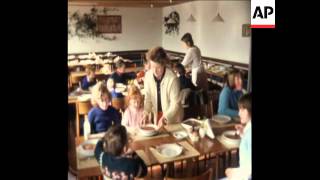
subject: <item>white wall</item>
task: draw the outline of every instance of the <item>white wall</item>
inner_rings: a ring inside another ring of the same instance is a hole
[[[189,32],[193,35],[195,44],[200,48],[203,56],[244,63],[249,63],[251,37],[242,37],[242,24],[250,23],[250,1],[196,1],[163,8],[118,8],[120,11],[113,12],[109,12],[110,15],[116,14],[122,16],[122,34],[116,34],[118,39],[114,41],[110,41],[101,39],[80,39],[77,37],[68,40],[68,53],[86,53],[92,51],[114,51],[137,50],[148,49],[154,46],[161,45],[166,49],[181,52],[185,52],[181,45],[180,39],[184,33]],[[179,35],[166,35],[164,32],[163,18],[169,14],[172,10],[176,10],[180,16],[180,31]],[[67,10],[71,13],[78,10],[82,13],[90,11],[91,6],[69,6]],[[211,21],[216,15],[218,6],[221,14],[225,21],[224,23],[215,23]],[[189,18],[191,11],[197,22],[187,22],[188,16]],[[153,22],[149,21],[153,18]]]
[[[92,38],[84,39],[79,39],[78,37],[74,37],[68,40],[68,53],[86,53],[92,51],[96,52],[103,51],[116,51],[137,50],[148,49],[153,46],[161,45],[161,41],[162,37],[161,28],[162,8],[119,8],[118,7],[119,11],[112,11],[108,12],[108,15],[122,15],[122,34],[107,34],[107,36],[111,36],[116,35],[117,39],[113,41],[105,40],[100,38],[90,39]],[[73,6],[69,5],[68,10],[70,14],[78,10],[82,14],[86,12],[89,13],[92,6]],[[103,7],[97,7],[99,10]]]
[[[194,39],[194,43],[200,48],[203,56],[243,63],[249,63],[251,37],[242,37],[242,24],[250,23],[250,1],[196,1],[163,8],[163,17],[168,15],[174,10],[178,12],[180,16],[180,28],[179,35],[166,35],[164,26],[162,24],[162,46],[166,49],[181,52],[185,52],[181,45],[181,41],[180,40],[184,33],[189,32],[191,33]],[[225,22],[223,23],[218,22],[215,23],[211,20],[216,16],[218,9],[219,6],[220,15],[224,18]],[[190,15],[191,12],[197,21],[195,22],[188,22],[187,19]]]

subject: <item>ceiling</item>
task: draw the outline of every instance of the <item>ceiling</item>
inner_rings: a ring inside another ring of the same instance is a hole
[[[179,4],[192,1],[196,1],[194,0],[68,0],[68,4],[71,5],[90,6],[94,5],[95,6],[116,7],[152,7],[150,6],[157,7],[162,7]]]

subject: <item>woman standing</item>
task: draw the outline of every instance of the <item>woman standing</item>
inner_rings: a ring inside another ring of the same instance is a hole
[[[191,74],[192,82],[195,86],[199,88],[206,89],[208,88],[207,78],[206,75],[201,59],[201,53],[200,49],[196,46],[195,47],[192,37],[191,33],[187,33],[182,36],[181,40],[185,49],[187,49],[186,55],[181,63],[185,67],[191,64]]]
[[[146,72],[144,84],[145,90],[144,112],[143,123],[147,122],[147,115],[152,112],[154,115],[154,124],[160,127],[163,125],[178,122],[182,120],[183,116],[183,110],[181,106],[179,98],[180,90],[180,83],[178,78],[172,70],[165,67],[169,59],[166,53],[162,47],[156,47],[149,50],[146,55],[147,60],[150,62],[150,71]]]

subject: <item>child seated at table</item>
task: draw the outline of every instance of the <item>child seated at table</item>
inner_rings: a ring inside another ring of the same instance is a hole
[[[95,70],[94,66],[93,66],[90,65],[86,67],[86,75],[81,81],[81,89],[85,90],[89,90],[89,87],[91,87],[95,85],[96,83],[95,74]]]
[[[122,98],[124,97],[122,93],[121,92],[117,92],[115,91],[115,87],[116,85],[114,80],[110,77],[111,78],[108,78],[107,82],[107,86],[108,90],[111,94],[112,98]]]
[[[126,85],[128,84],[128,80],[134,79],[136,78],[136,74],[134,73],[135,74],[129,73],[125,73],[125,69],[126,67],[124,61],[120,59],[121,60],[118,60],[115,64],[116,70],[113,74],[112,73],[110,77],[114,80],[114,83],[121,83]]]
[[[141,123],[141,121],[143,117],[143,98],[139,89],[135,85],[131,85],[128,89],[128,94],[126,97],[126,102],[128,106],[127,107],[124,113],[122,121],[122,125],[129,127],[139,127]]]
[[[232,117],[233,117],[237,116],[239,112],[238,109],[238,103],[237,103],[239,99],[245,92],[242,86],[242,82],[243,78],[242,77],[242,73],[238,70],[234,69],[232,70],[226,74],[225,79],[225,84],[219,95],[218,110],[218,114],[226,115]]]
[[[187,77],[185,68],[184,67],[182,64],[179,63],[174,66],[174,70],[178,77],[180,82],[180,88],[183,89],[189,88],[193,90],[195,90],[195,86],[194,86],[190,77]]]
[[[251,179],[252,156],[251,151],[252,146],[251,145],[251,128],[252,106],[252,98],[250,92],[249,94],[243,95],[240,99],[238,104],[239,108],[239,113],[241,124],[236,125],[235,127],[239,133],[241,137],[241,140],[239,150],[239,164],[240,166],[236,168],[227,168],[225,172],[228,180],[246,180]]]
[[[147,168],[143,160],[128,148],[128,139],[127,132],[125,127],[121,125],[117,125],[110,127],[103,138],[97,142],[94,154],[96,159],[100,165],[102,173],[103,173],[104,179],[125,179],[132,180],[136,177],[143,177],[147,175]]]
[[[91,133],[98,133],[107,131],[112,124],[121,124],[121,114],[114,108],[110,105],[111,99],[111,95],[108,90],[106,85],[102,82],[99,82],[93,87],[92,92],[92,98],[91,100],[93,107],[89,112],[88,114],[88,118],[91,128]]]

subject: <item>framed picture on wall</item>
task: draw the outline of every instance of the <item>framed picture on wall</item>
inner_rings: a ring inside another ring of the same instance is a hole
[[[122,27],[121,16],[117,15],[100,15],[102,16],[97,16],[97,31],[100,33],[122,33]]]
[[[242,37],[250,37],[251,35],[251,31],[250,24],[243,24],[242,27]]]

